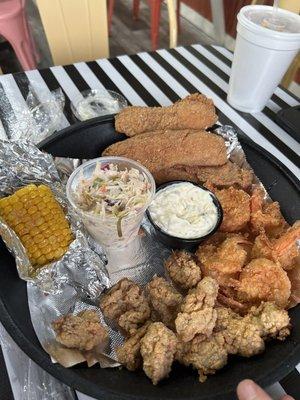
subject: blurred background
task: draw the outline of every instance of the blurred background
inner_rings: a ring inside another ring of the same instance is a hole
[[[250,4],[265,4],[272,5],[272,0],[261,1],[253,0],[143,0],[0,0],[0,65],[2,73],[11,73],[34,68],[44,68],[54,65],[67,64],[79,61],[86,61],[103,57],[113,57],[123,54],[129,54],[157,49],[197,43],[206,44],[217,44],[233,50],[235,42],[237,15],[241,7]],[[8,21],[16,12],[24,14],[29,27],[31,45],[29,51],[34,52],[34,61],[28,64],[30,68],[22,66],[22,55],[16,56],[15,39],[10,40],[10,35],[6,33]],[[300,73],[298,56],[282,82],[285,87],[300,96]],[[282,0],[280,4],[281,8],[288,8],[298,13],[300,8],[300,0]]]

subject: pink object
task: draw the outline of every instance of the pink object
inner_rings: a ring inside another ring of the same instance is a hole
[[[36,58],[38,58],[37,52],[31,35],[28,26],[25,11],[25,6],[26,0],[7,0],[5,1],[0,1],[0,34],[11,44],[22,67],[25,70],[35,69],[37,67],[36,62]]]

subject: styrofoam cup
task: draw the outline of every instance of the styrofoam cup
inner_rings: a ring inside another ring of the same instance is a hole
[[[279,17],[292,18],[296,25],[297,31],[294,33],[272,30],[252,22],[249,18],[249,12],[256,11],[260,11],[263,13],[272,11],[272,7],[259,5],[255,6],[246,6],[241,9],[238,15],[237,36],[227,98],[230,105],[239,110],[246,112],[253,113],[261,111],[269,99],[280,82],[284,74],[300,48],[300,16],[285,10],[278,9]]]

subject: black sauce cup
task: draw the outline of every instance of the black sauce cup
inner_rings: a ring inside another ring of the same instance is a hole
[[[207,239],[215,233],[221,224],[223,219],[223,211],[220,203],[214,193],[209,190],[203,186],[190,181],[180,180],[171,181],[161,185],[157,188],[156,193],[165,188],[172,185],[180,183],[184,183],[188,182],[206,191],[210,194],[217,209],[218,217],[217,222],[214,228],[207,234],[201,237],[188,239],[189,238],[182,238],[174,236],[169,234],[158,226],[153,220],[150,212],[148,207],[146,213],[147,217],[154,229],[155,238],[168,247],[175,249],[184,249],[189,251],[193,251],[197,248],[199,244]]]

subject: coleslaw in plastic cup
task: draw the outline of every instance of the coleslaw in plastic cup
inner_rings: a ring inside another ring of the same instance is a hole
[[[132,160],[122,157],[100,157],[83,164],[74,171],[67,182],[67,196],[69,201],[81,219],[89,233],[96,242],[107,248],[119,248],[125,246],[137,236],[144,214],[155,194],[155,182],[152,176],[148,170],[140,164]]]

